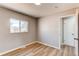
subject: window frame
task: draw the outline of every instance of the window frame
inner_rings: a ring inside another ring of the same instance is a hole
[[[29,29],[29,25],[28,21],[24,20],[22,20],[15,18],[10,18],[10,33],[27,33]],[[12,19],[16,21],[19,21],[18,26],[19,24],[18,28],[18,32],[14,31],[15,32],[11,32],[11,21]],[[25,23],[26,27],[25,25],[26,29],[25,30],[27,31],[22,31],[22,24],[20,23],[25,22],[26,24]]]

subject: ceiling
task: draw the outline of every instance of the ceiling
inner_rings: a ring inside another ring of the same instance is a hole
[[[42,17],[54,14],[60,12],[70,9],[74,8],[79,7],[79,4],[77,3],[41,3],[40,5],[36,5],[32,3],[0,3],[1,6],[8,8],[12,10],[14,10],[22,13],[36,17]]]

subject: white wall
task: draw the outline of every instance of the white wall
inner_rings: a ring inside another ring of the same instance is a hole
[[[61,34],[61,26],[60,28],[61,24],[61,16],[69,15],[70,14],[74,14],[74,10],[70,10],[60,13],[49,16],[40,18],[38,22],[38,41],[39,41],[46,44],[53,46],[56,48],[60,48],[60,44]]]
[[[5,9],[0,7],[0,52],[6,51],[12,49],[16,48],[23,45],[30,43],[36,40],[36,20],[33,18],[19,14],[15,12]],[[9,23],[11,22],[9,22],[11,17],[13,17],[19,19],[24,20],[29,22],[29,32],[23,33],[15,33],[11,34],[9,29],[10,29]]]

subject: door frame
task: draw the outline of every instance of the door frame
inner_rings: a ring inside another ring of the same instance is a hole
[[[62,35],[63,31],[62,33],[63,27],[61,26],[63,26],[62,22],[63,24],[62,20],[63,22],[63,18],[73,16],[75,17],[75,14],[68,14],[70,15],[61,16],[60,19],[60,38],[59,42],[60,40],[59,44],[60,50],[61,48],[63,37],[63,33]]]
[[[77,24],[76,29],[77,31],[76,32],[77,34],[75,38],[76,39],[75,42],[76,40],[78,44],[77,47],[76,52],[76,56],[79,56],[79,9],[76,8],[75,11],[77,12],[75,13],[76,19],[76,24],[77,22],[76,26]]]

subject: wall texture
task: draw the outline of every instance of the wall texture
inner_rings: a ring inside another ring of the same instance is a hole
[[[6,9],[0,7],[0,52],[6,51],[20,46],[27,44],[36,40],[36,20],[33,18],[23,15],[17,13]],[[29,32],[23,33],[12,33],[14,34],[10,33],[10,24],[9,26],[10,22],[10,18],[12,18],[13,17],[19,19],[24,20],[29,22]]]
[[[60,42],[62,41],[60,41],[62,37],[61,36],[61,32],[62,34],[61,29],[61,16],[64,16],[76,13],[73,11],[75,10],[69,10],[64,12],[63,12],[49,16],[40,18],[38,22],[38,41],[42,42],[43,43],[47,44],[56,48],[60,48]]]

